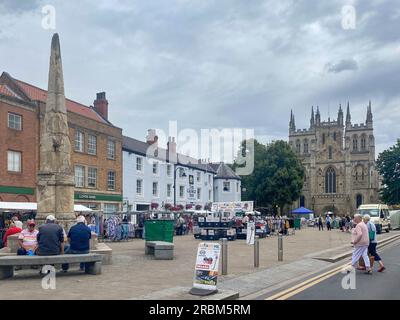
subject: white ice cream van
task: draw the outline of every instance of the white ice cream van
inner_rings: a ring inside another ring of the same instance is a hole
[[[371,218],[371,222],[375,224],[377,231],[378,234],[382,233],[383,229],[384,230],[389,233],[390,227],[390,220],[389,209],[387,205],[381,204],[367,204],[363,205],[360,205],[358,209],[358,213],[362,215],[368,214]]]

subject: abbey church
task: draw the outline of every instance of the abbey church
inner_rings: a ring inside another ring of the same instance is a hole
[[[305,178],[302,195],[293,206],[303,206],[313,210],[316,216],[329,211],[339,215],[353,214],[360,204],[378,202],[378,193],[379,183],[378,174],[375,168],[375,146],[373,130],[373,117],[370,102],[367,108],[366,119],[365,123],[357,124],[352,124],[349,103],[347,107],[345,123],[342,107],[340,105],[336,120],[321,121],[321,116],[318,106],[315,113],[313,107],[311,112],[310,127],[306,129],[296,129],[294,114],[292,112],[289,124],[289,144],[301,158],[305,169]]]

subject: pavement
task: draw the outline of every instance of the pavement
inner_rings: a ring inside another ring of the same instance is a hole
[[[0,281],[0,300],[7,299],[27,299],[33,296],[37,299],[140,299],[169,294],[170,299],[182,297],[181,293],[191,286],[193,281],[195,257],[200,240],[196,240],[192,235],[174,237],[174,260],[167,261],[157,260],[144,254],[144,241],[137,239],[127,242],[107,243],[113,250],[113,264],[103,266],[101,275],[91,276],[72,269],[67,274],[57,273],[57,282],[55,290],[44,290],[41,286],[42,279],[36,270],[25,270],[17,271],[14,278]],[[278,289],[294,280],[308,276],[318,271],[331,268],[333,263],[312,258],[307,256],[326,250],[347,246],[350,240],[350,234],[344,233],[338,230],[326,231],[319,231],[312,227],[296,231],[295,235],[284,237],[284,262],[278,262],[277,237],[272,237],[265,239],[260,239],[260,268],[254,268],[253,259],[253,246],[248,246],[244,240],[229,242],[228,253],[228,275],[218,277],[219,289],[226,293],[238,292],[241,298],[253,298],[266,290]],[[392,236],[392,232],[382,237]]]

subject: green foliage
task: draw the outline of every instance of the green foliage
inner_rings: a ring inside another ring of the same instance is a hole
[[[383,186],[380,193],[381,200],[387,204],[391,205],[400,204],[400,139],[398,139],[396,144],[388,149],[379,154],[377,162],[377,168],[379,173],[383,178],[382,184]]]
[[[255,200],[258,207],[270,207],[274,208],[277,206],[281,208],[286,204],[290,204],[300,197],[304,179],[304,169],[300,160],[286,141],[277,140],[267,145],[260,144],[257,140],[254,140],[254,172],[250,175],[242,176],[242,188],[247,189],[242,194],[242,200]],[[241,147],[241,151],[246,150],[253,152],[249,148],[250,143],[243,141]]]

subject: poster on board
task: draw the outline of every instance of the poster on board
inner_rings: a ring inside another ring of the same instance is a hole
[[[200,243],[198,247],[197,255],[196,259],[194,280],[193,284],[193,288],[201,289],[206,290],[215,291],[217,287],[217,281],[219,265],[219,261],[221,250],[221,245],[218,243]]]

